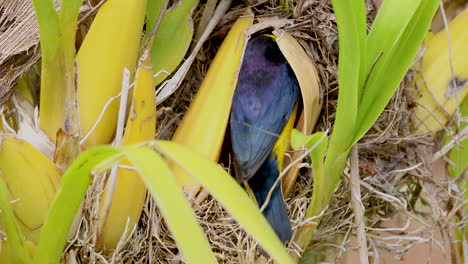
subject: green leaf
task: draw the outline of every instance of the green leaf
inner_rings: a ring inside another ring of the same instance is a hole
[[[60,10],[59,16],[60,32],[60,38],[62,42],[62,47],[65,59],[63,58],[70,66],[74,71],[75,42],[77,26],[77,20],[79,12],[79,9],[82,3],[82,0],[68,0],[66,1],[62,1],[62,6]]]
[[[468,200],[468,181],[465,179],[468,174],[468,138],[466,138],[454,145],[450,151],[449,157],[449,161],[447,164],[448,170],[450,177],[454,178],[458,178],[456,182],[459,182],[459,187],[462,192],[464,192],[464,196],[465,200]],[[461,103],[460,108],[461,120],[467,120],[468,116],[468,97],[466,97],[464,101]],[[468,127],[468,122],[466,121],[460,124],[460,131]],[[453,137],[446,135],[443,141],[445,146]],[[468,236],[467,224],[465,222],[465,236]],[[468,205],[466,202],[464,206],[466,212],[468,212]],[[461,230],[457,230],[459,235]]]
[[[351,148],[370,128],[382,112],[404,76],[416,54],[439,3],[439,0],[426,0],[407,3],[403,0],[385,1],[380,11],[368,38],[366,40],[366,21],[364,1],[332,0],[337,22],[340,48],[339,53],[339,70],[338,74],[339,90],[336,117],[330,144],[324,166],[314,168],[314,191],[311,204],[308,209],[307,216],[317,216],[329,202],[346,164],[347,158]],[[304,227],[299,233],[297,241],[298,245],[303,248],[308,246],[312,237],[311,227]],[[317,149],[317,153],[312,153],[313,163],[320,165],[320,156],[326,147]],[[367,82],[366,79],[369,71],[382,50],[384,53],[372,71]],[[305,138],[299,138],[298,142],[304,142]]]
[[[103,146],[94,148],[82,153],[69,168],[62,178],[62,184],[53,202],[51,209],[41,233],[40,239],[38,244],[34,258],[34,263],[38,264],[51,263],[59,263],[73,221],[88,188],[92,181],[91,172],[97,165],[115,155],[119,154],[119,150],[113,147],[107,146]]]
[[[41,52],[44,57],[51,56],[56,53],[60,46],[59,31],[60,31],[59,24],[59,19],[58,15],[56,11],[52,0],[32,0],[38,22],[40,36],[41,48]]]
[[[174,177],[163,159],[153,150],[147,147],[128,147],[123,149],[128,159],[136,168],[148,189],[150,191],[162,213],[171,232],[174,236],[179,249],[180,249],[187,263],[218,263],[211,253],[211,249],[199,226],[191,209],[183,193],[176,182]]]
[[[158,18],[160,11],[164,4],[165,0],[148,0],[147,5],[146,14],[147,30],[147,34],[150,34]],[[150,36],[146,36],[147,39]]]
[[[291,133],[291,139],[290,143],[293,149],[299,149],[306,145],[311,139],[312,135],[308,136],[304,135],[303,133],[298,130],[294,128]]]
[[[77,134],[79,129],[76,121],[78,114],[76,108],[72,107],[70,102],[76,102],[75,73],[74,61],[75,51],[75,39],[77,24],[77,19],[82,0],[73,0],[61,1],[61,9],[59,15],[56,11],[54,1],[50,0],[32,0],[38,22],[40,37],[40,44],[42,56],[42,60],[40,106],[40,126],[44,130],[51,140],[55,142],[57,131],[61,128],[70,134]],[[74,149],[79,149],[75,143]]]
[[[356,121],[358,110],[359,78],[364,58],[364,52],[366,37],[366,15],[364,1],[332,0],[332,2],[336,17],[339,36],[339,68],[338,77],[339,87],[338,102],[335,121],[327,156],[325,160],[325,173],[327,176],[327,185],[330,189],[324,193],[332,192],[338,183],[346,162],[347,154],[352,145],[352,132],[355,128]],[[327,196],[324,200],[328,200]]]
[[[356,31],[358,35],[359,46],[360,48],[359,71],[360,72],[366,71],[366,61],[368,56],[368,52],[367,47],[368,44],[366,40],[367,36],[367,18],[366,14],[367,12],[365,4],[365,1],[359,0],[355,1],[352,1],[352,5],[355,7],[353,11],[356,13],[355,16],[356,24],[357,26]],[[359,76],[357,91],[357,102],[358,106],[361,93],[363,88],[361,84],[365,78],[361,73]]]
[[[301,146],[305,145],[307,149],[312,149],[310,155],[312,162],[314,181],[314,191],[311,204],[306,214],[306,218],[318,215],[322,209],[327,205],[327,197],[331,197],[333,193],[333,189],[328,186],[329,184],[325,176],[324,169],[324,158],[328,143],[328,138],[324,132],[318,132],[311,135],[307,136],[294,129],[292,133],[292,137],[291,142],[302,143]]]
[[[297,129],[293,129],[292,131],[291,138],[291,144],[294,149],[297,149],[303,146],[304,146],[308,149],[314,148],[314,151],[316,148],[320,148],[319,152],[318,153],[322,152],[325,153],[328,142],[328,139],[325,132],[318,132],[311,135],[305,135]],[[323,160],[323,154],[322,156],[321,160],[322,158]]]
[[[377,63],[369,78],[369,80],[364,92],[362,102],[359,108],[357,122],[354,135],[353,144],[357,142],[372,126],[383,111],[398,87],[409,68],[418,51],[423,39],[426,34],[435,13],[439,5],[439,0],[426,0],[420,2],[414,13],[409,21],[405,26],[404,30],[386,56]],[[392,24],[389,20],[387,24]],[[382,26],[380,30],[385,30]]]
[[[72,26],[71,31],[76,32],[76,22],[80,7],[82,3],[82,0],[72,0],[62,1],[62,7],[60,11],[60,17],[54,6],[54,1],[50,0],[32,0],[38,22],[40,35],[41,49],[42,56],[48,57],[52,57],[58,53],[62,44],[61,40],[65,37],[60,33],[65,27],[62,26],[65,24]],[[73,34],[73,40],[75,37]]]
[[[183,168],[192,176],[223,205],[226,210],[242,225],[245,230],[255,238],[258,242],[270,255],[274,259],[280,264],[295,263],[285,250],[283,245],[265,218],[260,212],[255,203],[251,200],[247,194],[233,178],[217,164],[212,162],[201,155],[182,145],[173,142],[163,141],[159,141],[155,147],[157,151],[161,152],[164,156],[170,159]]]
[[[452,178],[456,178],[462,176],[462,173],[468,171],[468,139],[464,139],[453,147],[450,151],[450,162],[448,163],[448,167],[449,173]],[[468,96],[461,105],[460,108],[460,113],[463,118],[468,118]],[[468,126],[468,122],[465,122],[460,125],[460,130],[464,129]],[[466,193],[466,197],[468,198],[468,193]],[[465,182],[464,186],[468,185]]]
[[[381,59],[388,57],[390,51],[398,41],[419,4],[422,0],[414,0],[410,1],[404,0],[394,0],[390,1],[384,1],[379,9],[368,36],[367,41],[366,59],[364,63],[365,67],[361,72],[361,78],[360,87],[364,86],[364,81],[368,74],[372,66],[376,61],[380,53],[382,52],[382,56],[377,63],[381,63]],[[361,98],[362,94],[360,94],[358,98]]]
[[[313,189],[314,190],[311,203],[307,209],[306,214],[304,218],[307,219],[314,216],[318,216],[328,203],[333,193],[334,189],[327,187],[330,183],[326,177],[324,169],[324,158],[328,143],[328,138],[324,132],[320,132],[307,136],[298,131],[294,132],[294,129],[291,142],[300,139],[307,149],[312,149],[310,155],[312,162],[314,180]],[[302,246],[307,245],[312,238],[316,225],[306,224],[300,227],[296,240],[297,244]],[[313,222],[319,223],[320,219],[316,218]]]
[[[330,187],[324,172],[324,158],[325,152],[327,148],[328,140],[325,133],[319,132],[311,135],[310,140],[305,147],[310,148],[314,148],[310,155],[312,162],[314,181],[313,185],[314,193],[312,198],[311,205],[308,209],[306,214],[306,218],[318,215],[328,203],[329,200],[333,194],[334,188]]]
[[[192,12],[198,2],[197,0],[185,0],[179,2],[171,9],[165,13],[157,31],[151,51],[151,60],[155,75],[162,70],[171,72],[178,66],[185,56],[192,40],[193,34],[193,29]],[[156,21],[159,13],[159,9],[162,3],[157,0],[149,1],[149,8],[147,13],[148,19],[150,22],[150,30]],[[157,77],[155,79],[155,84],[158,84],[169,75],[162,73]]]
[[[12,209],[10,206],[10,200],[8,197],[8,192],[6,184],[4,180],[0,176],[0,219],[7,238],[6,243],[2,243],[2,246],[6,244],[8,252],[8,260],[12,263],[26,264],[31,262],[29,254],[24,242],[22,233]]]
[[[83,1],[81,0],[69,0],[67,1],[62,1],[61,4],[60,17],[61,21],[67,22],[72,21],[76,21],[78,13],[79,13],[79,9]],[[73,30],[76,31],[76,29]]]
[[[336,17],[339,37],[339,68],[338,77],[339,87],[338,102],[334,127],[331,139],[329,151],[326,161],[326,167],[334,166],[340,154],[350,148],[352,139],[349,132],[354,130],[358,109],[358,94],[359,72],[364,54],[362,54],[365,46],[366,35],[365,10],[364,1],[333,0],[332,2]],[[340,174],[329,175],[330,181],[337,184]]]

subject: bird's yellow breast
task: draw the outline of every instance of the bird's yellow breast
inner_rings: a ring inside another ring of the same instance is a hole
[[[288,121],[281,134],[272,151],[276,154],[277,158],[278,166],[280,173],[283,169],[283,166],[284,156],[287,149],[289,145],[291,132],[294,126],[295,121],[297,113],[298,104],[296,102],[296,104],[289,120]]]

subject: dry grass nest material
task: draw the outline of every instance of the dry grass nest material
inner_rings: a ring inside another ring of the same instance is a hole
[[[453,182],[432,179],[426,153],[432,153],[431,139],[427,137],[414,137],[411,133],[410,120],[413,103],[412,90],[404,84],[412,77],[410,73],[385,111],[374,126],[359,144],[359,153],[362,200],[366,213],[367,234],[371,253],[378,259],[377,252],[385,251],[400,259],[416,243],[444,243],[433,240],[434,229],[446,230],[449,223],[444,217],[447,213],[446,204],[458,204],[457,195],[449,193]],[[289,19],[294,22],[285,29],[300,41],[317,66],[324,97],[324,105],[315,131],[323,131],[332,128],[336,109],[338,84],[337,80],[338,42],[336,23],[330,1],[318,0],[299,5],[294,2],[289,3],[290,12],[285,11],[284,1],[235,1],[202,49],[178,91],[163,103],[158,110],[158,139],[169,139],[182,118],[202,81],[224,37],[238,16],[250,5],[257,18],[275,16]],[[97,224],[98,201],[104,186],[103,177],[96,177],[83,206],[82,218],[76,234],[66,249],[67,258],[78,258],[83,263],[182,263],[182,257],[153,200],[148,196],[141,219],[136,227],[128,244],[108,254],[95,251],[94,240]],[[273,263],[254,239],[248,236],[232,218],[210,195],[203,192],[191,202],[196,215],[220,263]],[[339,256],[345,251],[356,247],[350,242],[354,234],[353,212],[349,202],[351,199],[349,181],[344,177],[316,232],[314,245],[306,251],[306,256],[312,256],[324,250],[330,255]],[[313,191],[313,179],[310,165],[305,162],[292,195],[286,198],[293,230],[297,230],[303,219]],[[406,224],[397,229],[385,229],[382,225],[386,220],[395,216],[420,223],[420,228],[411,232]],[[375,14],[375,7],[371,0],[368,6],[370,21]],[[198,9],[194,13],[195,29],[200,19],[202,10]],[[289,251],[302,252],[292,242],[286,245]],[[421,212],[418,204],[431,205],[432,209]],[[386,233],[398,238],[391,241],[383,239]],[[229,158],[223,165],[229,169]]]

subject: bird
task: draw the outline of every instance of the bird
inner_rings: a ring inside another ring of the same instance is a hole
[[[236,177],[239,182],[246,182],[253,192],[259,207],[263,205],[267,199],[268,194],[282,171],[284,155],[288,145],[291,132],[295,121],[299,94],[299,85],[293,70],[280,50],[273,35],[264,34],[252,37],[247,43],[232,101],[230,124],[231,143]],[[291,239],[292,231],[280,183],[273,190],[267,205],[262,212],[273,229],[283,243]]]

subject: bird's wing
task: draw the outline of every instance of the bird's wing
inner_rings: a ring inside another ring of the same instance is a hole
[[[298,84],[291,69],[286,65],[284,65],[284,70],[280,72],[279,76],[276,76],[275,81],[265,81],[239,80],[233,100],[233,107],[231,117],[231,136],[236,168],[236,173],[239,180],[247,180],[251,178],[270,154],[291,115],[298,97]]]

